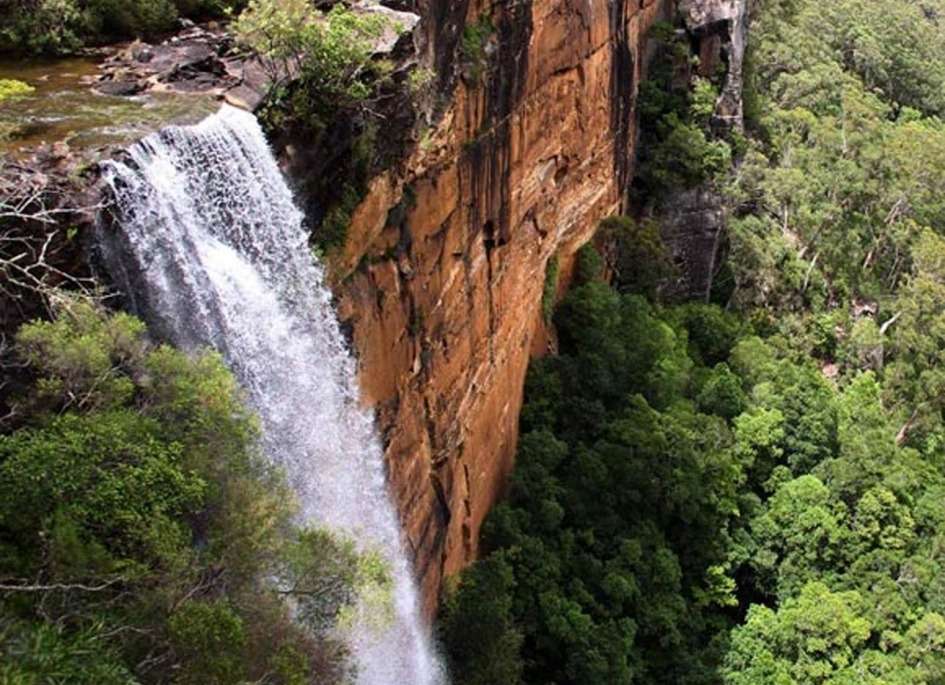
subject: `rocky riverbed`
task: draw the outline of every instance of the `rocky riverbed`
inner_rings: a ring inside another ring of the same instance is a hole
[[[53,60],[0,60],[0,79],[14,79],[26,82],[35,89],[30,95],[0,103],[0,153],[21,159],[44,145],[67,145],[75,151],[122,145],[170,123],[193,123],[219,108],[221,99],[250,110],[258,106],[269,83],[260,64],[239,50],[224,29],[214,24],[203,26],[188,24],[177,33],[154,45],[138,41],[79,56]]]

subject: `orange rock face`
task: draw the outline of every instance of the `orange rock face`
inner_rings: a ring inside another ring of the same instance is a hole
[[[541,313],[546,266],[557,254],[565,287],[575,251],[590,239],[600,219],[619,211],[627,189],[633,157],[635,96],[646,56],[645,35],[655,19],[669,19],[673,0],[534,0],[491,11],[494,30],[482,47],[489,67],[458,82],[446,111],[401,168],[376,178],[355,216],[335,271],[345,275],[337,287],[341,316],[351,328],[365,400],[376,407],[385,442],[393,493],[402,517],[406,540],[413,553],[428,611],[434,611],[441,581],[475,559],[482,520],[501,496],[513,463],[525,374],[531,355],[544,351],[549,339]],[[430,55],[441,49],[435,36],[461,33],[452,7],[424,10]],[[489,9],[468,1],[465,11],[467,24]]]

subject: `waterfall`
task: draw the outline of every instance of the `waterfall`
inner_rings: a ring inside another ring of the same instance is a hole
[[[355,364],[343,338],[320,267],[309,250],[302,219],[256,119],[244,111],[226,106],[196,126],[167,128],[132,147],[126,162],[110,162],[103,173],[116,198],[120,229],[102,238],[104,257],[136,309],[152,326],[184,349],[195,350],[209,346],[220,351],[244,388],[261,420],[263,447],[268,457],[284,469],[300,501],[303,520],[344,534],[385,556],[393,574],[393,620],[379,623],[362,607],[345,634],[357,667],[359,685],[437,685],[445,680],[420,613],[417,590],[402,545],[400,526],[387,489],[382,450],[370,414],[359,406]]]

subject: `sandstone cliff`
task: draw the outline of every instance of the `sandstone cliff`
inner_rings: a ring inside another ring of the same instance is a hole
[[[411,7],[424,17],[417,44],[451,95],[447,106],[402,166],[375,179],[355,215],[337,271],[345,278],[338,286],[341,313],[353,333],[366,400],[377,407],[395,495],[429,609],[433,608],[442,578],[459,570],[476,556],[479,533],[484,518],[501,493],[513,461],[524,377],[530,357],[551,344],[540,311],[548,261],[558,258],[565,287],[574,251],[590,239],[600,219],[619,211],[628,189],[634,155],[634,100],[647,57],[645,36],[653,21],[672,18],[672,0],[539,0],[489,5],[477,1],[427,2]],[[490,16],[482,47],[485,72],[462,62],[464,28]]]

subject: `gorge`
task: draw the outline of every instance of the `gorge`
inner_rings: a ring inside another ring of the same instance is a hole
[[[0,6],[0,492],[0,684],[257,685],[941,685],[945,680],[945,83],[945,0],[30,0]]]

